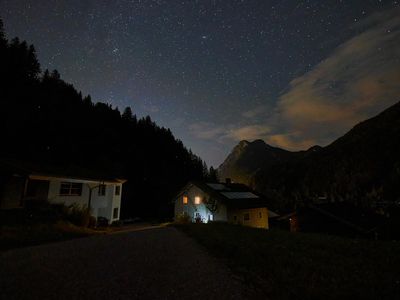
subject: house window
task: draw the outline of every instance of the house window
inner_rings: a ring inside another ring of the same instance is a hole
[[[188,196],[183,196],[183,204],[188,204]]]
[[[234,222],[235,221],[237,221],[237,216],[235,214],[233,217]]]
[[[259,212],[259,218],[262,218],[262,212]]]
[[[103,185],[99,185],[98,194],[100,196],[105,196],[106,192],[106,185],[102,184]]]
[[[116,187],[115,185],[115,195],[118,196],[120,195],[121,188],[118,184]]]
[[[201,199],[200,196],[196,196],[195,199],[195,204],[197,204],[197,205],[201,203]]]
[[[61,182],[59,194],[65,196],[81,196],[82,192],[82,183],[65,182]]]
[[[113,219],[117,219],[118,217],[119,208],[117,207],[113,209]]]
[[[246,221],[250,220],[250,216],[249,213],[245,213],[243,216],[244,221]]]

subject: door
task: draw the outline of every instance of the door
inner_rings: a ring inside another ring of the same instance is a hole
[[[202,220],[201,216],[199,212],[195,212],[194,215],[194,219],[196,223],[201,223],[202,221]]]

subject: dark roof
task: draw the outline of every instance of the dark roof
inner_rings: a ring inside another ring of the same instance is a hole
[[[261,195],[252,190],[247,186],[243,184],[237,183],[207,183],[200,181],[193,181],[188,184],[195,185],[210,196],[217,199],[223,203],[227,206],[231,208],[236,208],[240,209],[249,208],[254,208],[267,207],[268,201]]]
[[[38,176],[57,177],[62,177],[86,180],[104,181],[113,182],[121,182],[126,181],[113,174],[108,173],[110,172],[95,170],[90,170],[79,166],[68,164],[64,165],[60,165],[30,162],[11,159],[0,159],[0,173],[5,174],[23,176],[30,176],[34,175]]]

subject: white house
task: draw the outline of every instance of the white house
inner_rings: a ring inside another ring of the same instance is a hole
[[[254,227],[269,229],[268,219],[278,215],[267,209],[267,202],[262,196],[258,195],[246,186],[242,184],[232,183],[228,181],[227,183],[206,183],[197,181],[188,183],[179,193],[174,199],[175,205],[175,218],[177,219],[183,215],[188,215],[193,222],[199,222],[206,223],[210,221],[222,221]]]
[[[4,172],[4,164],[0,164],[2,181],[0,189],[0,209],[21,208],[33,201],[46,200],[51,203],[65,204],[67,206],[74,204],[83,207],[90,207],[91,214],[95,217],[105,217],[110,223],[119,220],[121,203],[122,185],[126,180],[115,178],[109,178],[97,176],[87,177],[56,174],[56,175],[37,171],[27,168],[23,168],[7,165],[7,172]],[[67,170],[66,173],[71,173],[71,170]]]

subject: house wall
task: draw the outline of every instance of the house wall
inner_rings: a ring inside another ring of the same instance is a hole
[[[228,222],[235,224],[240,224],[246,226],[260,228],[269,229],[268,218],[268,208],[254,208],[252,209],[233,209],[228,211]],[[248,220],[245,220],[245,215],[248,214],[249,218]]]
[[[106,217],[111,222],[119,220],[120,213],[121,199],[122,188],[121,184],[111,184],[106,186],[106,191],[105,196],[98,196],[98,187],[94,191],[95,195],[92,194],[92,205],[93,209],[97,208],[97,215],[99,216]],[[120,186],[120,195],[115,195],[116,186]],[[115,219],[113,215],[113,212],[116,207],[118,209],[118,213]]]
[[[73,204],[77,204],[82,207],[88,207],[90,188],[92,188],[91,205],[91,214],[95,217],[104,217],[108,219],[110,223],[114,221],[119,220],[122,189],[122,184],[115,184],[105,183],[106,187],[106,191],[104,196],[98,194],[99,188],[97,183],[86,183],[79,180],[71,179],[65,180],[51,179],[49,186],[48,199],[50,203],[62,203],[68,206]],[[82,192],[80,196],[59,195],[61,182],[73,182],[82,183]],[[118,208],[118,216],[114,219],[113,214],[114,208]],[[116,186],[120,186],[120,195],[115,195],[115,190]]]
[[[185,214],[190,215],[192,222],[195,222],[195,213],[199,213],[203,222],[206,223],[209,219],[215,221],[227,221],[227,211],[225,206],[221,204],[218,204],[218,208],[216,212],[213,213],[208,210],[203,201],[205,197],[209,197],[208,195],[196,186],[193,185],[188,187],[183,193],[176,197],[175,202],[175,218],[180,215]],[[195,197],[198,196],[202,199],[200,204],[195,204]],[[183,204],[183,196],[188,196],[188,204]]]
[[[31,201],[40,201],[47,200],[48,198],[49,185],[49,181],[45,180],[35,180],[29,179],[27,185],[25,197],[25,203]]]
[[[50,179],[49,184],[48,199],[50,203],[57,203],[64,204],[67,206],[71,205],[76,204],[82,207],[88,207],[89,192],[89,188],[87,184],[83,183],[82,186],[82,192],[80,196],[76,196],[60,195],[61,182],[67,182],[82,183],[82,181],[76,180],[70,179],[72,180],[66,180]],[[92,199],[93,201],[93,196]]]
[[[10,176],[9,178],[5,178],[3,183],[0,189],[0,209],[8,209],[17,208],[21,207],[23,198],[23,194],[25,187],[26,179],[23,177]]]

